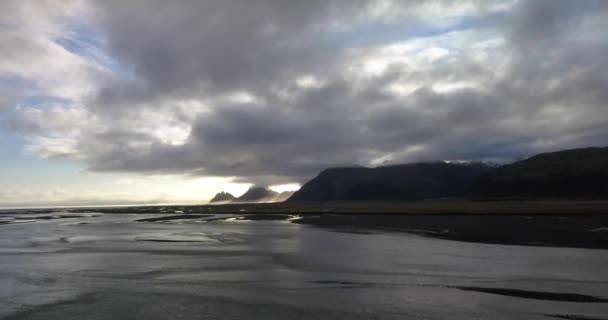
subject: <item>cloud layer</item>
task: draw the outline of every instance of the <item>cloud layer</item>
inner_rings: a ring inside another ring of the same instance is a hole
[[[243,182],[260,183],[302,182],[323,168],[341,165],[374,165],[422,160],[506,160],[555,149],[604,144],[608,135],[608,63],[608,39],[601,33],[608,28],[608,6],[605,1],[445,1],[244,1],[87,1],[31,3],[19,1],[7,8],[15,19],[1,18],[0,40],[5,44],[0,51],[0,80],[4,88],[19,87],[13,97],[3,94],[0,111],[12,109],[5,126],[28,138],[27,150],[44,157],[78,159],[91,171],[233,177]]]

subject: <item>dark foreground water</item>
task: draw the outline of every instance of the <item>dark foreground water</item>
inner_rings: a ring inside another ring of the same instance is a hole
[[[341,228],[335,223],[328,227],[292,223],[288,220],[240,220],[225,216],[184,217],[170,220],[156,219],[159,215],[111,214],[92,214],[78,215],[53,213],[38,215],[17,214],[0,216],[0,319],[374,319],[608,319],[608,250],[600,249],[477,243],[423,236],[418,231],[413,233],[351,227]],[[600,224],[586,231],[596,233],[608,232],[608,228]]]

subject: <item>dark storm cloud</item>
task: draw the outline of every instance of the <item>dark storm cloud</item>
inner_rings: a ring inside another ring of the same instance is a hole
[[[439,0],[393,1],[355,0],[347,1],[298,1],[262,0],[253,2],[242,0],[210,0],[206,1],[182,0],[177,2],[132,0],[128,1],[109,1],[98,2],[102,13],[102,27],[110,35],[109,52],[125,65],[126,72],[135,76],[136,81],[112,81],[101,91],[100,100],[106,108],[155,98],[180,97],[199,94],[203,91],[208,94],[241,89],[256,90],[267,90],[270,83],[288,80],[301,72],[317,73],[329,71],[333,65],[342,61],[343,46],[339,37],[331,37],[368,20],[370,11],[376,10],[382,3],[389,4],[394,11],[403,10],[405,19],[418,19],[415,9],[426,4],[455,4],[455,2]],[[487,9],[488,3],[474,1],[465,1],[461,4],[472,4],[481,10]],[[390,9],[384,9],[380,14],[391,14]],[[375,23],[386,23],[377,17]]]
[[[124,99],[143,99],[171,94],[180,96],[192,94],[192,90],[196,91],[205,90],[213,92],[265,86],[276,78],[288,77],[304,70],[311,70],[338,58],[332,44],[322,35],[334,17],[356,17],[359,11],[364,11],[368,1],[278,1],[272,0],[252,1],[181,1],[177,3],[162,1],[136,1],[105,1],[100,3],[104,10],[104,27],[111,37],[110,52],[131,68],[139,81],[122,88],[123,83],[111,84],[102,92],[101,99],[107,99],[110,105]]]
[[[601,34],[608,26],[607,6],[604,1],[519,1],[494,24],[485,22],[482,28],[416,39],[403,39],[409,45],[357,47],[339,41],[359,23],[371,28],[389,25],[387,15],[402,10],[396,21],[411,19],[426,24],[436,23],[455,8],[423,7],[432,3],[466,6],[464,2],[434,1],[396,2],[390,10],[374,16],[375,1],[239,1],[110,1],[98,2],[103,17],[101,27],[107,34],[109,52],[121,67],[114,78],[107,80],[96,98],[85,108],[98,127],[79,130],[75,152],[87,161],[90,170],[103,172],[182,173],[210,176],[233,176],[248,182],[268,183],[306,179],[328,166],[381,164],[425,160],[506,160],[556,149],[602,144],[608,136],[608,63],[608,39]],[[477,21],[493,14],[489,4],[472,1],[472,8],[457,19]],[[161,140],[170,128],[158,128],[169,121],[188,132],[174,144]],[[364,72],[366,63],[384,65]]]
[[[568,40],[570,36],[577,36],[575,33],[579,30],[580,24],[585,23],[585,19],[588,19],[590,14],[596,13],[600,13],[608,8],[608,2],[600,0],[570,1],[566,0],[534,0],[532,1],[522,1],[520,5],[516,8],[511,35],[516,44],[547,49],[547,46],[554,47],[559,45]]]

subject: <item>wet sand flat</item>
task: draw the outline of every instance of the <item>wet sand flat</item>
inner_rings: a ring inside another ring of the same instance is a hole
[[[604,246],[607,219],[601,216],[562,215],[495,215],[482,218],[472,215],[415,215],[308,213],[220,213],[192,214],[188,210],[163,208],[136,213],[105,212],[47,213],[50,219],[25,219],[30,213],[3,214],[0,228],[0,319],[335,319],[605,319],[608,312],[608,251]],[[509,232],[499,234],[500,227]]]

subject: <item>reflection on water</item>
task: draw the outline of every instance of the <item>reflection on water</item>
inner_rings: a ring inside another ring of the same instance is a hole
[[[0,232],[0,317],[4,319],[290,319],[490,319],[607,318],[608,310],[608,251],[584,249],[485,244],[436,239],[408,233],[344,229],[340,232],[263,217],[240,219],[211,215],[196,217],[185,215],[173,220],[161,219],[153,215],[108,214],[51,218],[3,217]]]

